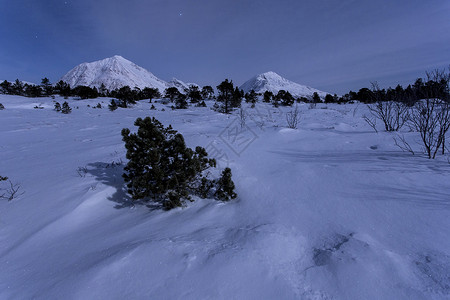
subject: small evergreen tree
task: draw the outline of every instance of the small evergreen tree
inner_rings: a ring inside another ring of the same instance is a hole
[[[192,103],[198,103],[201,99],[202,101],[202,96],[198,86],[192,85],[191,84],[187,90],[187,98],[191,100],[189,101]]]
[[[274,106],[278,107],[277,106],[280,102],[281,100],[281,104],[284,106],[291,106],[294,102],[294,98],[289,92],[284,90],[280,90],[274,98]]]
[[[0,84],[0,88],[2,93],[7,94],[11,94],[13,93],[12,84],[6,80],[5,80],[1,83]]]
[[[44,92],[45,96],[49,96],[53,94],[53,87],[49,79],[45,77],[41,81],[41,86]]]
[[[332,95],[328,94],[326,94],[324,101],[325,99],[325,103],[333,103],[334,101],[334,99]]]
[[[113,98],[110,102],[109,106],[108,104],[108,109],[111,111],[115,111],[118,107],[118,106],[115,100]]]
[[[135,104],[136,102],[136,95],[133,91],[129,86],[123,86],[125,87],[121,87],[117,92],[115,97],[120,100],[121,100],[122,104],[123,102],[124,108],[127,108],[129,104]]]
[[[24,95],[27,97],[33,97],[33,98],[37,97],[41,97],[42,95],[42,90],[40,86],[32,85],[25,84],[24,91]]]
[[[201,94],[203,99],[210,99],[214,98],[214,89],[210,86],[204,86],[202,89]]]
[[[272,92],[270,91],[265,91],[263,95],[263,100],[264,102],[269,103],[271,102],[274,96]]]
[[[249,93],[245,94],[245,98],[247,103],[256,103],[258,99],[256,92],[252,89]]]
[[[232,108],[236,108],[241,107],[241,103],[244,97],[244,92],[237,87],[236,87],[233,93],[232,97],[231,106]]]
[[[175,98],[175,108],[178,109],[187,109],[188,105],[187,101],[186,100],[187,96],[185,94],[179,93],[178,94]]]
[[[105,83],[101,83],[100,88],[99,86],[98,92],[99,96],[104,97],[106,97],[107,96],[109,91],[108,90],[104,84]]]
[[[64,114],[68,114],[71,113],[72,109],[67,102],[64,102],[62,106],[61,112]]]
[[[225,168],[220,178],[217,183],[217,189],[215,193],[215,195],[219,200],[224,201],[228,201],[237,197],[237,195],[234,191],[235,187],[234,183],[231,178],[232,176],[231,169],[229,168]]]
[[[56,102],[54,106],[54,110],[58,112],[60,112],[62,108],[61,107],[60,103],[58,102]]]
[[[55,84],[54,92],[64,97],[67,97],[71,95],[71,89],[70,85],[65,82],[61,80]]]
[[[24,86],[22,82],[18,79],[17,78],[12,86],[12,88],[14,95],[23,95],[24,91]]]
[[[123,141],[127,150],[126,156],[129,161],[125,168],[124,179],[127,183],[128,191],[134,200],[151,200],[161,203],[166,209],[181,206],[184,200],[189,199],[189,186],[200,177],[202,172],[208,168],[215,166],[215,160],[208,159],[206,149],[197,146],[194,150],[187,148],[182,135],[173,130],[171,126],[165,127],[155,118],[148,117],[144,119],[138,118],[134,125],[139,127],[137,133],[132,133],[126,128],[122,130]]]
[[[146,87],[142,90],[142,94],[141,98],[144,99],[149,99],[149,103],[151,103],[153,99],[162,97],[161,96],[161,94],[157,88],[152,88]]]
[[[4,110],[5,108],[3,104],[1,102],[0,104],[0,110]]]
[[[232,81],[228,81],[228,79],[225,79],[222,83],[217,86],[217,89],[219,94],[217,100],[217,101],[222,103],[222,105],[220,108],[221,112],[228,114],[230,113],[233,106],[232,102],[235,95],[233,94],[235,93],[234,86]]]
[[[314,103],[320,103],[321,101],[320,97],[317,92],[315,92],[313,93],[313,97],[312,99]]]
[[[177,88],[175,87],[170,87],[166,89],[164,93],[164,98],[169,98],[171,102],[174,102],[175,98],[180,94],[181,94]]]
[[[96,88],[92,88],[88,86],[78,86],[73,89],[73,91],[74,95],[78,96],[82,99],[93,99],[98,97],[98,92]]]

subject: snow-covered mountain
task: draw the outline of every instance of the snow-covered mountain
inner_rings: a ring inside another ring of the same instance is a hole
[[[318,93],[321,98],[325,97],[327,93],[313,88],[296,83],[282,77],[274,72],[265,72],[267,73],[260,74],[252,78],[239,87],[246,92],[248,92],[253,89],[258,93],[263,93],[266,91],[272,91],[275,95],[278,91],[283,90],[289,91],[294,97],[308,97],[312,96],[314,92]]]
[[[82,63],[71,70],[60,79],[68,83],[73,87],[81,85],[94,87],[99,87],[103,83],[107,89],[111,90],[122,87],[127,85],[133,88],[135,87],[142,88],[146,87],[157,88],[162,92],[168,87],[168,83],[158,78],[149,71],[120,56],[117,55],[112,57],[89,63]]]
[[[188,89],[191,85],[199,87],[199,85],[194,83],[186,83],[176,78],[172,78],[172,80],[168,82],[168,86],[171,87],[175,87],[182,93],[186,92],[185,91],[185,89]]]

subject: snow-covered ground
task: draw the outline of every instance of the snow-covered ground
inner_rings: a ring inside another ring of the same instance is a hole
[[[173,111],[161,104],[155,104],[157,111],[149,110],[151,104],[141,100],[134,108],[108,111],[106,98],[82,101],[68,100],[73,110],[69,115],[54,112],[51,98],[34,99],[0,95],[0,101],[6,109],[0,111],[0,174],[19,184],[24,193],[12,201],[0,201],[0,299],[333,299],[450,299],[450,165],[445,157],[432,160],[402,152],[395,146],[390,133],[376,133],[361,119],[367,109],[362,105],[318,105],[315,110],[302,103],[299,130],[287,129],[285,115],[291,108],[276,109],[260,102],[255,109],[247,108],[246,126],[242,130],[236,115],[227,116],[203,107]],[[219,167],[230,165],[239,198],[227,203],[199,199],[186,207],[167,212],[142,206],[132,207],[123,189],[122,175],[125,150],[120,133],[123,127],[132,128],[136,117],[154,116],[166,125],[170,124],[184,136],[189,146],[201,145],[219,160]],[[405,130],[404,134],[417,150],[421,147],[414,142],[418,136]],[[102,102],[103,110],[87,107]],[[45,109],[32,109],[39,104]]]

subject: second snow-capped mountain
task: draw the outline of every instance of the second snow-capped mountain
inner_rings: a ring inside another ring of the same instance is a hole
[[[258,93],[263,93],[266,91],[270,91],[276,94],[281,90],[289,91],[294,97],[311,97],[316,91],[321,98],[325,97],[327,93],[313,88],[296,83],[282,77],[274,72],[267,72],[256,76],[252,78],[239,87],[246,92],[253,90]]]

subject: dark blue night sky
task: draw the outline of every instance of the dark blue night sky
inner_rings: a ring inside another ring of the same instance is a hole
[[[450,63],[450,0],[409,0],[389,1],[345,0],[341,1],[321,0],[222,1],[210,0],[130,0],[126,1],[110,0],[10,0],[1,2],[0,17],[0,79],[14,80],[18,79],[39,83],[41,78],[47,76],[54,82],[79,63],[94,61],[118,54],[147,69],[162,79],[167,80],[176,77],[184,81],[215,85],[225,78],[230,78],[239,84],[259,73],[271,70],[291,80],[326,91],[340,94],[370,85],[370,81],[377,81],[383,86],[409,83],[429,70],[448,67]]]

